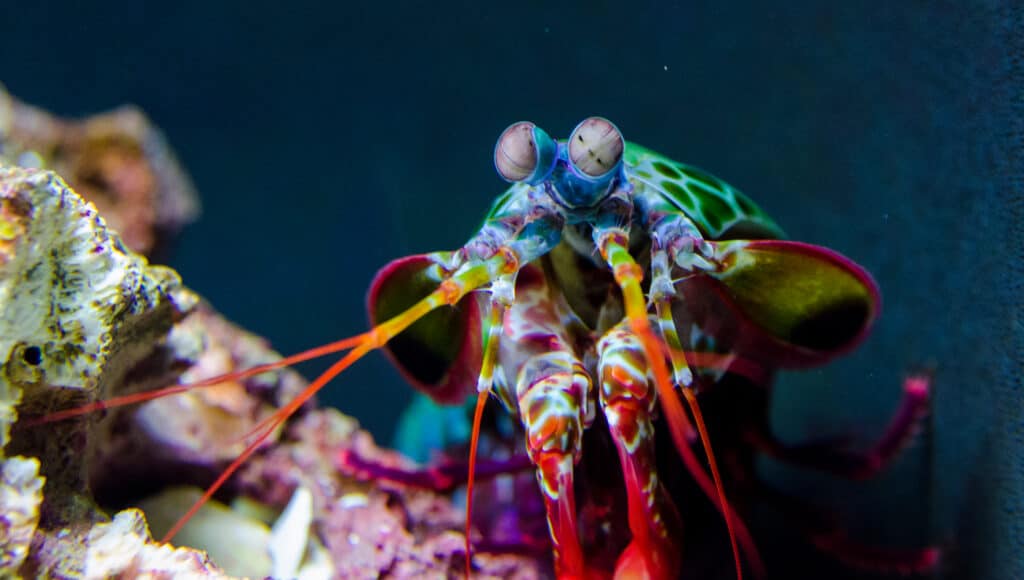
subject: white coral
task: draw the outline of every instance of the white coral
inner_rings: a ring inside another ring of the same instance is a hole
[[[102,579],[118,577],[128,577],[140,579],[163,579],[172,574],[176,577],[228,578],[212,564],[204,553],[187,548],[175,548],[168,544],[157,544],[152,542],[143,514],[138,509],[129,509],[118,513],[111,522],[94,526],[86,538],[87,550],[83,578],[88,579]]]
[[[42,492],[44,479],[38,475],[39,461],[34,458],[14,457],[2,461],[0,468],[0,570],[17,570],[24,561],[29,552],[32,538],[39,520],[39,508],[43,498]]]
[[[52,172],[0,166],[0,422],[0,447],[6,444],[8,426],[24,385],[44,385],[93,391],[104,374],[108,382],[152,345],[128,339],[139,316],[168,305],[182,312],[190,308],[196,297],[182,287],[179,275],[169,268],[149,265],[145,258],[127,251],[116,234],[110,232],[91,204],[84,201]],[[124,364],[108,366],[116,353]]]

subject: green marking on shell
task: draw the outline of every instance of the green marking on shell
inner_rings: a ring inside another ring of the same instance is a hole
[[[674,181],[666,180],[662,180],[660,184],[663,189],[668,193],[673,196],[674,200],[678,202],[690,213],[698,211],[698,205],[691,194],[680,185]]]
[[[700,182],[708,188],[722,192],[728,191],[728,187],[718,179],[694,167],[686,165],[680,164],[678,166],[681,172],[691,179]]]
[[[662,161],[653,161],[652,166],[657,172],[666,177],[677,180],[681,178],[682,174],[668,164]]]
[[[507,204],[514,194],[525,187],[522,183],[518,183],[512,185],[495,200],[490,209],[484,221],[485,223],[496,218],[502,214]]]
[[[715,191],[704,187],[695,181],[691,181],[686,184],[686,188],[699,200],[702,212],[710,225],[719,224],[713,227],[716,230],[720,230],[723,225],[733,222],[737,219],[736,213],[722,197]]]

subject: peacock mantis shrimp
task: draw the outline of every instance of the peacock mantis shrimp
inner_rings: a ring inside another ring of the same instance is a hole
[[[879,311],[880,293],[869,274],[850,260],[826,248],[785,240],[782,230],[744,194],[711,175],[628,142],[610,121],[595,116],[580,123],[565,141],[557,141],[531,122],[514,123],[499,136],[494,155],[496,170],[512,186],[496,200],[478,232],[460,249],[399,258],[382,268],[371,285],[368,302],[373,326],[365,333],[229,376],[236,379],[334,352],[349,351],[256,431],[256,439],[217,479],[203,497],[167,535],[171,537],[259,447],[261,441],[326,384],[371,350],[384,349],[410,383],[436,401],[455,405],[476,394],[466,487],[471,498],[483,410],[493,395],[522,428],[529,465],[536,471],[558,577],[675,578],[680,574],[682,517],[669,485],[661,477],[655,448],[656,426],[665,425],[686,473],[724,519],[738,578],[746,565],[757,577],[765,574],[751,535],[731,500],[713,448],[753,447],[784,459],[853,477],[871,476],[900,449],[927,405],[929,381],[921,376],[907,379],[902,406],[878,445],[863,456],[817,447],[787,447],[773,438],[763,417],[730,422],[730,429],[705,424],[702,407],[729,408],[729,397],[759,392],[761,413],[767,406],[766,390],[776,369],[818,366],[856,347],[866,336]],[[618,456],[615,502],[623,503],[618,525],[580,509],[601,501],[601,486],[586,482],[587,464],[615,462],[588,450],[596,436]],[[919,570],[933,564],[936,552],[926,549],[889,554],[889,567]],[[821,532],[814,543],[841,556],[854,550]],[[216,377],[190,385],[178,385],[145,396],[152,398],[226,380]],[[466,574],[471,574],[470,507],[466,509]],[[50,415],[52,421],[93,410],[85,407]],[[611,558],[592,556],[598,550],[615,552]],[[136,396],[104,406],[141,400]]]

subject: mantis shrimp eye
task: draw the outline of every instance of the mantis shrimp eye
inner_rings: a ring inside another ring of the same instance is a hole
[[[613,123],[601,117],[591,117],[581,122],[573,131],[568,142],[569,160],[578,171],[591,178],[601,178],[616,169],[621,160],[624,148],[624,140],[621,133]]]
[[[494,155],[495,167],[502,178],[510,182],[525,182],[535,184],[545,179],[553,166],[557,149],[554,141],[541,129],[532,123],[523,121],[511,125],[501,134],[496,145]]]

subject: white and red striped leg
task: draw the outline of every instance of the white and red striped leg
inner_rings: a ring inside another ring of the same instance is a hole
[[[560,578],[579,578],[585,575],[584,557],[579,538],[574,490],[574,467],[580,456],[584,429],[593,421],[591,380],[573,348],[574,342],[566,318],[569,314],[568,307],[551,293],[539,268],[527,267],[521,273],[516,288],[516,299],[505,318],[495,389],[499,397],[517,413],[525,430],[528,455],[537,468],[537,475],[546,508],[548,522],[555,550],[555,567]],[[515,377],[514,384],[507,377]]]
[[[679,574],[680,556],[677,542],[681,523],[667,493],[659,482],[654,455],[654,431],[651,419],[656,397],[648,382],[648,368],[642,344],[629,327],[625,321],[604,335],[598,344],[599,364],[599,400],[617,449],[622,468],[628,499],[628,520],[633,539],[616,564],[615,578],[675,578]]]

